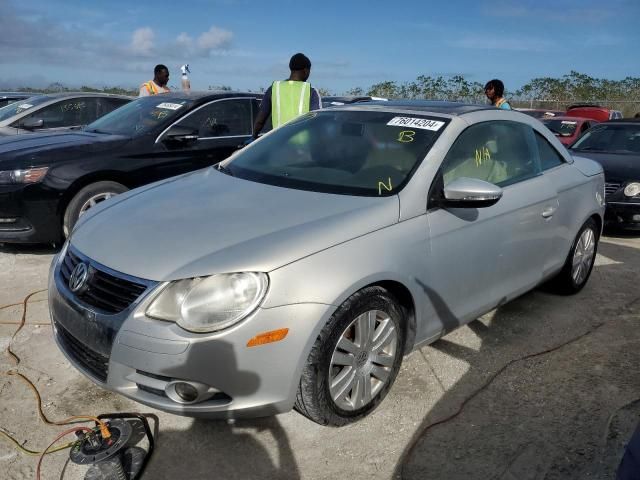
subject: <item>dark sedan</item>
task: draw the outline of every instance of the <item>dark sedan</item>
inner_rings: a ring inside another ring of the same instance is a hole
[[[0,136],[14,135],[23,133],[61,131],[80,128],[127,103],[134,98],[118,95],[94,93],[61,93],[57,94],[38,95],[14,102],[0,109]]]
[[[251,138],[254,118],[259,108],[260,96],[255,94],[226,92],[222,93],[192,92],[140,98],[97,120],[82,131],[8,137],[0,141],[0,242],[31,243],[57,243],[70,232],[80,215],[93,206],[129,189],[214,164],[227,157]]]
[[[0,92],[0,108],[15,102],[26,99],[34,95],[33,93],[17,92]]]
[[[594,126],[569,149],[572,153],[598,161],[603,167],[605,174],[605,195],[607,207],[605,220],[611,225],[629,229],[640,230],[640,119],[620,120],[610,121]]]

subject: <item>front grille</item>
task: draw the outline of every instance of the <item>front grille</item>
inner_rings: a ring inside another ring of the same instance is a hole
[[[617,192],[621,185],[620,183],[605,183],[605,196],[609,196]]]
[[[81,300],[88,305],[96,308],[103,312],[110,314],[116,314],[126,309],[146,290],[147,286],[106,272],[95,265],[91,263],[87,290],[76,296]],[[73,270],[82,260],[79,256],[68,249],[59,271],[68,287],[70,277]]]
[[[64,329],[57,321],[55,325],[60,340],[63,345],[66,352],[85,369],[102,382],[106,382],[108,373],[108,366],[109,358],[92,350],[85,345]]]

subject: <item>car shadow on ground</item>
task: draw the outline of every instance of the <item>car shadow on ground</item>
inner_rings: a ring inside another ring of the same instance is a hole
[[[61,249],[61,245],[54,246],[51,244],[22,244],[4,243],[0,243],[0,254],[17,254],[40,255],[50,255],[55,254]]]
[[[640,250],[610,243],[601,243],[599,251],[603,256],[588,284],[578,295],[567,297],[553,295],[539,289],[525,295],[458,330],[419,352],[443,385],[449,383],[443,363],[454,361],[466,364],[466,372],[444,393],[419,426],[397,465],[393,478],[414,479],[494,479],[498,480],[613,479],[622,453],[620,441],[614,449],[612,437],[629,438],[638,421],[613,421],[640,396],[640,336],[637,329],[640,294],[627,286],[637,281],[637,266],[640,262]],[[500,369],[511,361],[515,361],[465,405],[462,411],[456,415],[463,402],[486,384]],[[551,349],[566,342],[571,342],[552,352],[522,361],[516,361],[527,355]],[[456,317],[449,311],[448,323]],[[443,424],[431,425],[449,417]],[[438,309],[447,308],[441,301]]]
[[[147,478],[232,479],[296,479],[300,477],[298,469],[288,437],[276,416],[246,420],[238,420],[232,423],[222,420],[194,419],[187,429],[163,428],[158,436],[156,450],[145,474]],[[207,351],[191,349],[187,363],[201,369],[207,365],[218,372],[212,375],[215,388],[243,397],[255,394],[265,380],[252,372],[239,369],[235,347],[228,342],[218,341],[214,349]],[[200,372],[201,377],[208,372]]]

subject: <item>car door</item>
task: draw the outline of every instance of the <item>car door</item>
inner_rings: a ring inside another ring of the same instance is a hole
[[[543,175],[557,193],[558,201],[558,207],[555,213],[547,221],[552,230],[553,237],[550,250],[544,259],[544,268],[543,273],[545,277],[561,268],[564,263],[575,233],[573,226],[575,222],[572,206],[580,203],[583,196],[573,170],[569,167],[565,158],[540,132],[534,130],[538,155],[540,159],[541,170]]]
[[[24,128],[25,123],[29,120],[42,120],[42,126],[35,129],[33,131],[44,132],[63,131],[71,129],[78,129],[96,119],[97,103],[97,98],[86,97],[84,98],[69,98],[61,100],[40,109],[28,115],[23,117],[13,125],[17,128]]]
[[[518,122],[500,121],[489,121],[472,125],[462,132],[443,160],[436,182],[441,187],[460,177],[477,178],[503,187],[503,196],[495,205],[483,208],[431,208],[434,204],[432,195],[428,212],[431,246],[431,263],[435,277],[431,282],[441,306],[460,323],[467,322],[536,285],[542,277],[542,263],[550,247],[552,234],[547,222],[557,208],[556,193],[540,172],[533,136],[529,127]]]
[[[159,138],[165,149],[163,156],[181,158],[193,165],[193,168],[200,168],[217,163],[226,158],[243,145],[252,137],[252,98],[243,97],[215,100],[195,109],[173,125],[193,130],[198,136],[196,141],[185,143],[169,143],[165,141],[166,136]]]

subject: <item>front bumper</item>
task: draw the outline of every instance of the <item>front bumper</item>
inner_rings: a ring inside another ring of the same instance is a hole
[[[71,363],[100,386],[157,409],[180,415],[214,418],[232,418],[266,416],[287,411],[292,408],[301,372],[319,328],[332,313],[333,306],[318,304],[296,304],[258,310],[238,325],[214,334],[196,334],[185,331],[173,323],[150,319],[143,314],[153,296],[153,284],[132,306],[117,314],[105,315],[83,303],[72,294],[60,272],[60,260],[56,257],[51,269],[49,283],[49,304],[56,342]],[[206,399],[192,404],[179,403],[166,390],[176,381],[185,381],[208,387],[211,395]],[[287,337],[279,342],[250,348],[246,346],[249,339],[260,333],[281,328],[290,328]]]
[[[605,221],[608,225],[626,229],[640,230],[640,201],[632,202],[626,202],[608,201],[605,216]]]
[[[57,211],[60,194],[47,188],[41,184],[31,185],[0,185],[0,243],[46,243],[62,241],[61,218]]]

